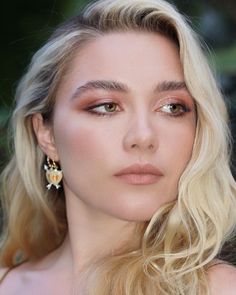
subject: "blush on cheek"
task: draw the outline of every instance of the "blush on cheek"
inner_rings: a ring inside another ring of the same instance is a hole
[[[57,149],[59,153],[59,157],[61,160],[65,157],[69,157],[73,159],[75,165],[79,165],[87,160],[91,161],[100,158],[104,158],[104,148],[102,148],[105,143],[101,138],[104,138],[97,130],[88,126],[84,126],[84,122],[76,121],[77,120],[72,120],[66,124],[60,124],[62,123],[56,125],[57,121],[55,121],[55,140]]]

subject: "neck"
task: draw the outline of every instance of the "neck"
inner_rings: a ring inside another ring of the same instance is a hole
[[[136,222],[123,221],[96,211],[88,207],[76,197],[70,196],[67,199],[68,235],[64,243],[61,248],[62,249],[61,254],[66,256],[67,262],[69,256],[72,263],[73,272],[80,272],[98,261],[106,257],[121,253],[128,245],[136,245],[139,243],[137,231],[140,228]]]

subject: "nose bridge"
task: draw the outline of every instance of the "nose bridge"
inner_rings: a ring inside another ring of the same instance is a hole
[[[145,110],[141,110],[139,111],[138,111],[134,114],[133,119],[132,125],[131,125],[138,134],[140,133],[140,135],[146,136],[151,132],[152,126],[151,122],[151,118],[150,114],[148,114]]]
[[[134,111],[134,112],[128,126],[127,127],[127,131],[124,140],[125,145],[126,149],[136,149],[144,151],[145,150],[155,150],[157,146],[157,135],[155,131],[155,128],[153,124],[151,115],[145,108],[141,108],[138,110]]]

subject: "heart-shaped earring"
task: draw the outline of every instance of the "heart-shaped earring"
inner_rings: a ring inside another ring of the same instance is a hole
[[[46,178],[48,182],[48,185],[46,186],[48,190],[52,187],[52,185],[56,187],[57,189],[61,187],[59,184],[62,179],[63,173],[62,175],[62,170],[58,170],[58,167],[54,161],[49,159],[49,157],[47,157],[47,166],[45,163],[44,168],[46,171]]]

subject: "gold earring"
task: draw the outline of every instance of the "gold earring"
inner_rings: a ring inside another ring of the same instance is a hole
[[[49,157],[47,157],[47,166],[45,163],[44,168],[45,171],[46,169],[46,178],[48,182],[48,185],[46,186],[48,190],[52,187],[52,185],[56,187],[56,189],[60,188],[61,187],[59,184],[63,177],[62,170],[58,170],[58,167],[54,161],[49,159]]]

